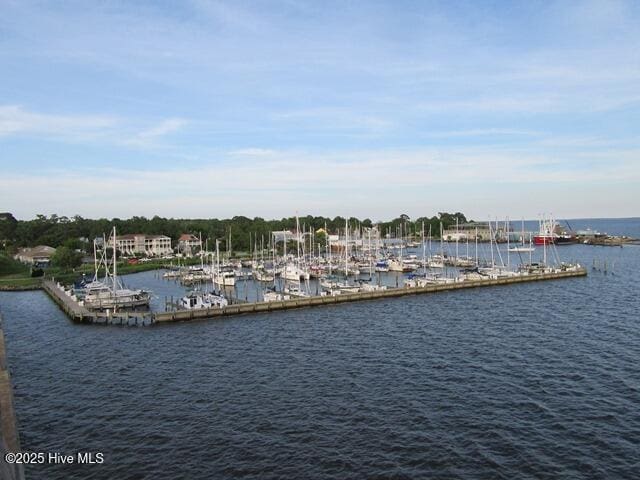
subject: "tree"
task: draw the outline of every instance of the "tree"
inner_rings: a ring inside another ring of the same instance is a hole
[[[78,238],[70,238],[66,240],[65,240],[63,244],[63,246],[75,251],[79,250],[86,251],[87,246],[83,241]]]
[[[79,252],[77,252],[70,248],[65,246],[60,246],[56,251],[54,255],[52,256],[51,261],[54,266],[66,269],[71,269],[80,266],[82,262],[82,254]]]
[[[315,240],[316,244],[320,244],[324,248],[327,244],[328,239],[327,234],[324,230],[320,230],[315,233]]]
[[[0,240],[11,240],[14,238],[18,222],[12,214],[8,212],[0,213]]]

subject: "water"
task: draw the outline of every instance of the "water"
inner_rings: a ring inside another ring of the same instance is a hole
[[[79,451],[104,452],[103,465],[40,465],[27,467],[28,479],[36,479],[381,478],[636,478],[640,465],[640,335],[638,327],[640,264],[640,247],[609,248],[576,245],[559,248],[563,259],[576,258],[589,267],[589,276],[584,278],[452,292],[146,328],[101,327],[72,324],[42,292],[0,293],[0,301],[23,449],[27,451],[73,453]],[[610,266],[608,273],[590,269],[594,259]],[[622,233],[592,222],[589,226],[612,233]]]
[[[569,230],[576,231],[589,229],[611,235],[622,235],[634,238],[640,238],[640,217],[635,218],[589,219],[558,219],[557,222],[563,227]],[[524,231],[539,232],[539,224],[538,220],[528,220],[524,222]],[[514,219],[511,219],[511,227],[516,233],[520,231],[522,226],[522,222]],[[502,226],[503,222],[499,220],[499,224]]]

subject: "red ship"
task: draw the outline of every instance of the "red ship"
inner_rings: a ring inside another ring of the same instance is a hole
[[[556,243],[556,236],[553,234],[538,234],[540,235],[535,235],[533,238],[533,243],[536,245],[548,245]]]
[[[577,236],[572,232],[568,232],[552,219],[547,220],[543,219],[540,223],[539,233],[533,237],[533,243],[536,245],[549,245],[553,244],[562,245],[577,243]]]

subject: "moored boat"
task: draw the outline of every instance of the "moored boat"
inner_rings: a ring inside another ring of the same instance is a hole
[[[81,292],[82,296],[82,305],[89,309],[98,310],[145,307],[148,307],[151,299],[151,293],[141,289],[132,289],[124,288],[117,275],[116,236],[116,228],[113,226],[112,237],[112,248],[113,256],[111,262],[108,262],[104,239],[103,241],[99,260],[97,243],[94,240],[94,257],[95,273],[92,282],[85,285]],[[100,268],[105,268],[105,276],[102,280],[98,280],[98,275]]]
[[[228,301],[224,296],[210,292],[191,292],[180,299],[177,306],[181,309],[191,310],[198,309],[221,308],[228,305]]]

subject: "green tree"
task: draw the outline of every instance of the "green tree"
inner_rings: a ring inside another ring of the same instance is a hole
[[[80,266],[82,262],[82,254],[66,246],[62,246],[57,249],[55,253],[52,257],[51,261],[54,266],[66,269],[71,269]]]
[[[0,213],[0,241],[5,240],[11,240],[14,238],[18,222],[12,214],[8,212],[3,212],[5,213]]]

